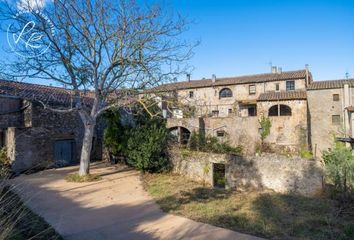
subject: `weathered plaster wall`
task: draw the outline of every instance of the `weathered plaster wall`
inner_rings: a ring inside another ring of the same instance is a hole
[[[283,150],[281,149],[292,151],[290,152],[295,152],[299,151],[301,147],[307,148],[308,144],[309,129],[307,115],[308,115],[307,100],[290,100],[288,101],[276,101],[258,102],[257,106],[259,113],[268,116],[269,107],[270,108],[275,105],[280,104],[286,105],[290,107],[292,112],[292,116],[271,116],[269,117],[271,121],[272,125],[269,136],[265,140],[265,142],[270,144],[276,149]]]
[[[271,189],[277,192],[285,193],[289,192],[293,192],[305,195],[313,195],[319,193],[322,189],[323,170],[320,162],[312,160],[302,159],[297,157],[291,158],[273,154],[268,154],[260,156],[245,157],[220,154],[193,152],[185,152],[175,149],[171,151],[170,157],[173,167],[173,172],[184,175],[194,180],[204,182],[211,185],[213,184],[213,163],[221,163],[225,164],[225,172],[226,184],[227,188],[245,189],[249,188],[254,189]]]
[[[344,122],[343,114],[344,110],[343,103],[343,89],[325,89],[323,90],[311,90],[307,91],[308,102],[309,108],[311,128],[311,140],[313,152],[319,157],[321,156],[321,152],[329,148],[333,147],[334,136],[344,136]],[[332,115],[340,115],[341,121],[339,124],[332,124]],[[333,101],[333,94],[339,94],[339,101]]]

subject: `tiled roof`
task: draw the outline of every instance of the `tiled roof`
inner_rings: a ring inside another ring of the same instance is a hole
[[[346,82],[347,84],[348,82],[349,86],[354,87],[354,79],[341,79],[339,80],[335,80],[319,81],[315,81],[310,84],[307,89],[308,90],[314,90],[327,89],[331,89],[342,88]]]
[[[269,101],[288,100],[306,100],[307,98],[306,91],[300,90],[296,90],[298,91],[291,91],[273,92],[268,92],[260,94],[260,95],[257,100],[258,101]]]
[[[165,84],[157,87],[152,90],[156,91],[171,91],[181,89],[199,88],[204,87],[219,86],[240,84],[253,83],[258,83],[274,81],[283,80],[298,79],[302,79],[306,78],[306,70],[300,70],[296,71],[290,71],[279,73],[270,73],[250,75],[236,77],[224,78],[217,78],[214,84],[211,79],[195,80]]]
[[[17,97],[28,100],[41,101],[47,103],[63,104],[66,105],[71,103],[73,94],[72,95],[72,90],[56,87],[27,83],[4,80],[0,80],[0,96],[4,95]],[[83,98],[82,98],[85,104],[91,104],[93,99],[89,97],[87,93],[82,92]]]

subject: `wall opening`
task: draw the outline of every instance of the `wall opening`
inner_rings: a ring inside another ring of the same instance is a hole
[[[225,188],[226,186],[225,169],[225,164],[217,163],[213,163],[213,187],[220,188]]]
[[[281,104],[279,105],[275,105],[270,108],[269,107],[268,116],[290,116],[292,115],[292,111],[290,107],[286,105]]]

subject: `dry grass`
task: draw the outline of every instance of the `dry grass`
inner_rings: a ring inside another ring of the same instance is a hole
[[[345,210],[341,209],[338,202],[324,197],[312,198],[308,198],[296,195],[284,194],[280,194],[272,192],[237,192],[218,189],[212,189],[178,175],[162,174],[144,174],[145,186],[149,193],[153,196],[164,211],[183,216],[198,221],[242,232],[264,237],[275,239],[354,239],[354,208],[353,204]]]
[[[7,187],[5,187],[0,190],[0,239],[9,240],[24,240],[28,239],[45,240],[58,240],[62,239],[61,237],[45,220],[34,213],[24,205],[20,198],[12,191]]]
[[[77,173],[73,174],[70,174],[65,177],[65,179],[69,182],[78,182],[76,183],[91,182],[98,181],[102,179],[101,176],[94,174],[89,174],[85,176],[81,176]]]

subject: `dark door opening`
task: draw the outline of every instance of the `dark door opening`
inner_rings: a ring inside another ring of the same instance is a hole
[[[213,179],[214,187],[219,188],[225,188],[226,184],[225,173],[225,164],[213,163]]]
[[[75,153],[74,149],[75,141],[73,140],[57,140],[56,142],[55,140],[54,153],[54,158],[56,166],[60,167],[65,166],[71,165],[76,163],[75,157],[74,153]]]

